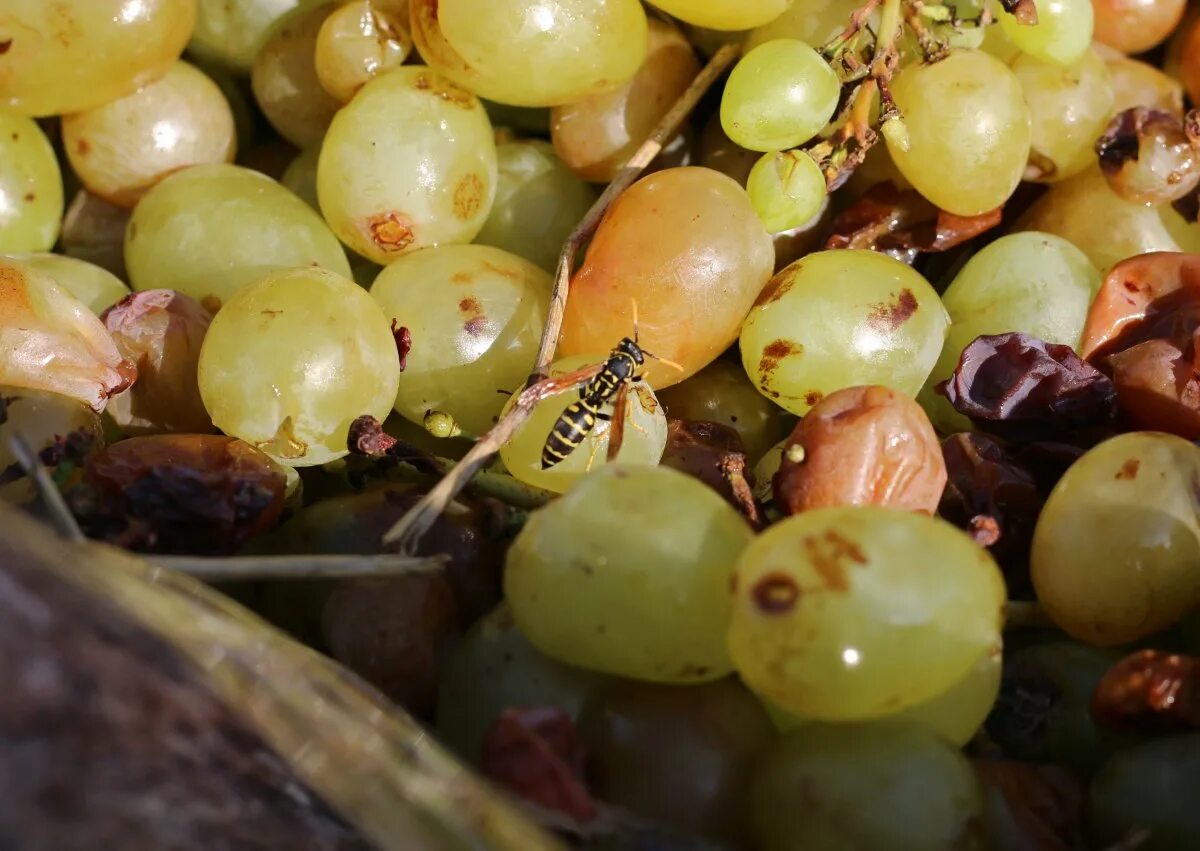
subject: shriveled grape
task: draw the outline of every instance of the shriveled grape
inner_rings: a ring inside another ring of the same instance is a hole
[[[199,356],[200,394],[215,426],[254,445],[287,466],[306,466],[325,463],[347,455],[347,435],[351,421],[366,413],[382,420],[395,400],[399,369],[396,347],[386,317],[368,294],[348,279],[322,269],[304,268],[272,273],[240,291],[213,319]]]
[[[0,501],[24,502],[37,497],[29,479],[21,476],[20,465],[12,450],[11,438],[18,434],[34,452],[46,460],[46,449],[52,452],[69,439],[83,451],[94,452],[104,447],[104,436],[100,417],[92,408],[77,399],[50,391],[0,384]]]
[[[16,113],[0,110],[0,252],[39,252],[49,250],[58,238],[64,203],[62,177],[53,149],[45,135],[35,121]]]
[[[657,388],[667,387],[695,373],[712,361],[736,339],[740,325],[771,273],[774,257],[770,238],[757,217],[745,193],[733,180],[708,168],[673,168],[644,177],[623,193],[609,209],[589,247],[583,264],[571,280],[559,349],[562,355],[592,355],[609,350],[617,341],[633,332],[633,307],[636,302],[641,343],[645,349],[682,366],[682,372],[651,361],[646,364],[647,379]]]
[[[935,364],[950,325],[947,313],[931,286],[917,272],[889,256],[866,250],[836,250],[816,253],[798,260],[771,280],[747,318],[741,332],[741,352],[744,369],[761,391],[791,412],[803,415],[827,393],[853,385],[880,384],[914,397]]]
[[[1114,117],[1097,145],[1100,156],[1100,167],[1111,189],[1126,200],[1147,205],[1160,205],[1172,203],[1192,193],[1200,182],[1200,139],[1185,130],[1184,123],[1168,112],[1135,107]]]
[[[403,66],[370,81],[336,116],[321,146],[317,178],[320,207],[333,232],[356,252],[385,265],[408,251],[444,243],[469,242],[483,226],[495,196],[497,164],[491,124],[478,99],[436,72],[420,66]]]
[[[391,321],[408,329],[412,342],[395,402],[396,410],[414,423],[422,424],[430,410],[448,413],[468,435],[482,435],[492,425],[506,400],[500,393],[519,386],[533,369],[553,283],[548,273],[525,260],[492,247],[446,245],[408,254],[386,267],[371,286],[371,294]]]
[[[66,255],[50,253],[8,254],[8,259],[14,260],[48,277],[98,315],[130,293],[129,289],[119,278],[100,266]]]
[[[315,70],[322,87],[339,102],[347,102],[370,79],[403,63],[412,48],[412,41],[407,30],[407,15],[402,21],[369,0],[355,0],[340,6],[326,18],[319,31],[315,46]]]
[[[510,549],[505,576],[505,592],[520,629],[538,649],[570,664],[636,679],[668,683],[702,682],[721,678],[732,670],[721,625],[728,623],[731,602],[728,591],[733,564],[753,535],[744,520],[717,494],[695,479],[670,469],[611,466],[587,476],[561,498],[534,513]]]

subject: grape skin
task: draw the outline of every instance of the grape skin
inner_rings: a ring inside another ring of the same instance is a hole
[[[30,118],[0,110],[0,252],[47,252],[58,238],[64,203],[62,178],[53,148],[39,126]]]
[[[43,274],[84,304],[97,315],[129,294],[130,290],[122,281],[106,269],[89,262],[61,254],[45,253],[0,255],[19,262],[25,266]]]

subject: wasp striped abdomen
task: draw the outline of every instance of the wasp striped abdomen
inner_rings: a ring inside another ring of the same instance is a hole
[[[547,469],[566,459],[579,445],[595,427],[598,413],[583,401],[579,401],[566,408],[555,424],[543,448],[541,459],[541,469]]]

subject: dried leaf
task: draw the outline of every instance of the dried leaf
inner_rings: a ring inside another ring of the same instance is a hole
[[[372,456],[382,454],[386,452],[397,444],[397,440],[383,431],[381,422],[372,415],[362,415],[353,421],[349,429],[347,442],[349,451],[353,454]]]
[[[409,328],[402,326],[398,326],[398,321],[392,318],[391,328],[397,349],[399,360],[399,368],[402,373],[405,369],[407,356],[411,350],[412,344],[412,336]]]
[[[1172,732],[1200,727],[1200,658],[1173,654],[1155,650],[1143,650],[1125,657],[1106,673],[1094,693],[1091,705],[1091,714],[1096,723],[1111,728],[1144,732]]]

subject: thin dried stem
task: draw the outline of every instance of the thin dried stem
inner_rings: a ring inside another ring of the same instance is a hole
[[[64,539],[71,541],[84,541],[85,536],[59,490],[51,478],[46,468],[21,434],[17,433],[9,438],[9,447],[18,464],[32,480],[36,491],[46,509],[55,528]]]
[[[441,557],[419,557],[391,554],[374,555],[297,555],[234,557],[149,556],[145,559],[157,567],[168,569],[207,581],[230,581],[234,582],[272,580],[330,579],[368,577],[390,577],[438,572],[444,568],[445,559]]]
[[[602,194],[567,240],[560,254],[550,305],[534,372],[527,388],[504,416],[485,434],[447,475],[383,537],[385,543],[400,542],[402,551],[413,552],[418,541],[473,477],[515,433],[540,399],[571,389],[545,377],[556,350],[563,319],[570,279],[578,251],[596,229],[612,202],[629,187],[674,136],[704,94],[741,53],[739,44],[726,44],[718,50]]]

